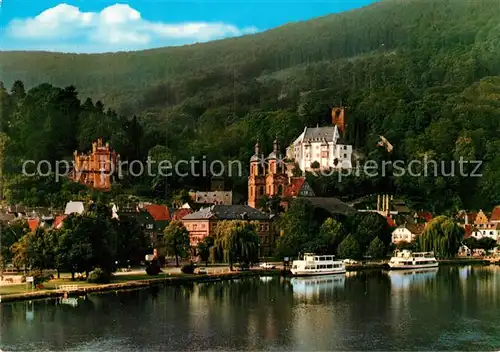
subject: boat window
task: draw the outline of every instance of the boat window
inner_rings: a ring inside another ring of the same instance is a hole
[[[317,257],[314,258],[315,261],[319,261],[319,258]]]
[[[334,266],[332,264],[328,264],[327,267],[329,269],[330,269]]]

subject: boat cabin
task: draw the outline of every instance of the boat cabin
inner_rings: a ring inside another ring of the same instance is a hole
[[[335,260],[335,256],[333,255],[317,255],[310,253],[305,253],[303,256],[303,261],[310,262],[318,262],[329,261],[333,261]]]

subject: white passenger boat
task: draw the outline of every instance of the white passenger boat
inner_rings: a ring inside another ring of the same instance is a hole
[[[291,273],[295,276],[314,276],[321,275],[344,274],[346,271],[344,262],[340,260],[335,260],[335,256],[331,255],[317,255],[309,253],[305,253],[302,260],[294,260],[292,264]]]
[[[401,251],[396,251],[394,256],[391,259],[388,264],[391,270],[404,270],[413,269],[434,268],[439,266],[438,262],[435,257],[433,252],[413,252],[409,250],[403,250]]]

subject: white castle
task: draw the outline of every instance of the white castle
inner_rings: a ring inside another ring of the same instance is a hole
[[[348,169],[352,168],[352,156],[353,150],[352,145],[348,145],[340,138],[338,125],[331,126],[310,128],[306,127],[302,133],[287,149],[287,158],[294,160],[302,171],[307,171],[331,169],[339,168]]]

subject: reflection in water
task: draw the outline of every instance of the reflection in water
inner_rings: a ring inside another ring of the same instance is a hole
[[[425,268],[427,269],[404,270],[391,271],[387,272],[388,276],[390,277],[391,283],[393,290],[400,290],[415,289],[416,286],[422,286],[431,281],[435,279],[438,272],[439,268]]]
[[[48,351],[68,350],[77,351],[117,350],[121,351],[210,350],[272,350],[279,351],[302,350],[498,350],[500,346],[500,322],[498,292],[500,281],[500,267],[441,267],[433,272],[359,272],[352,276],[332,276],[297,278],[245,278],[238,281],[226,281],[145,289],[119,293],[93,294],[75,304],[64,304],[59,300],[44,300],[11,304],[0,304],[0,348],[7,351],[25,350]]]
[[[346,277],[341,273],[340,275],[334,275],[306,277],[299,277],[293,278],[289,281],[292,284],[294,296],[301,301],[311,301],[317,300],[319,296],[334,294],[336,289],[343,288],[345,284]]]

